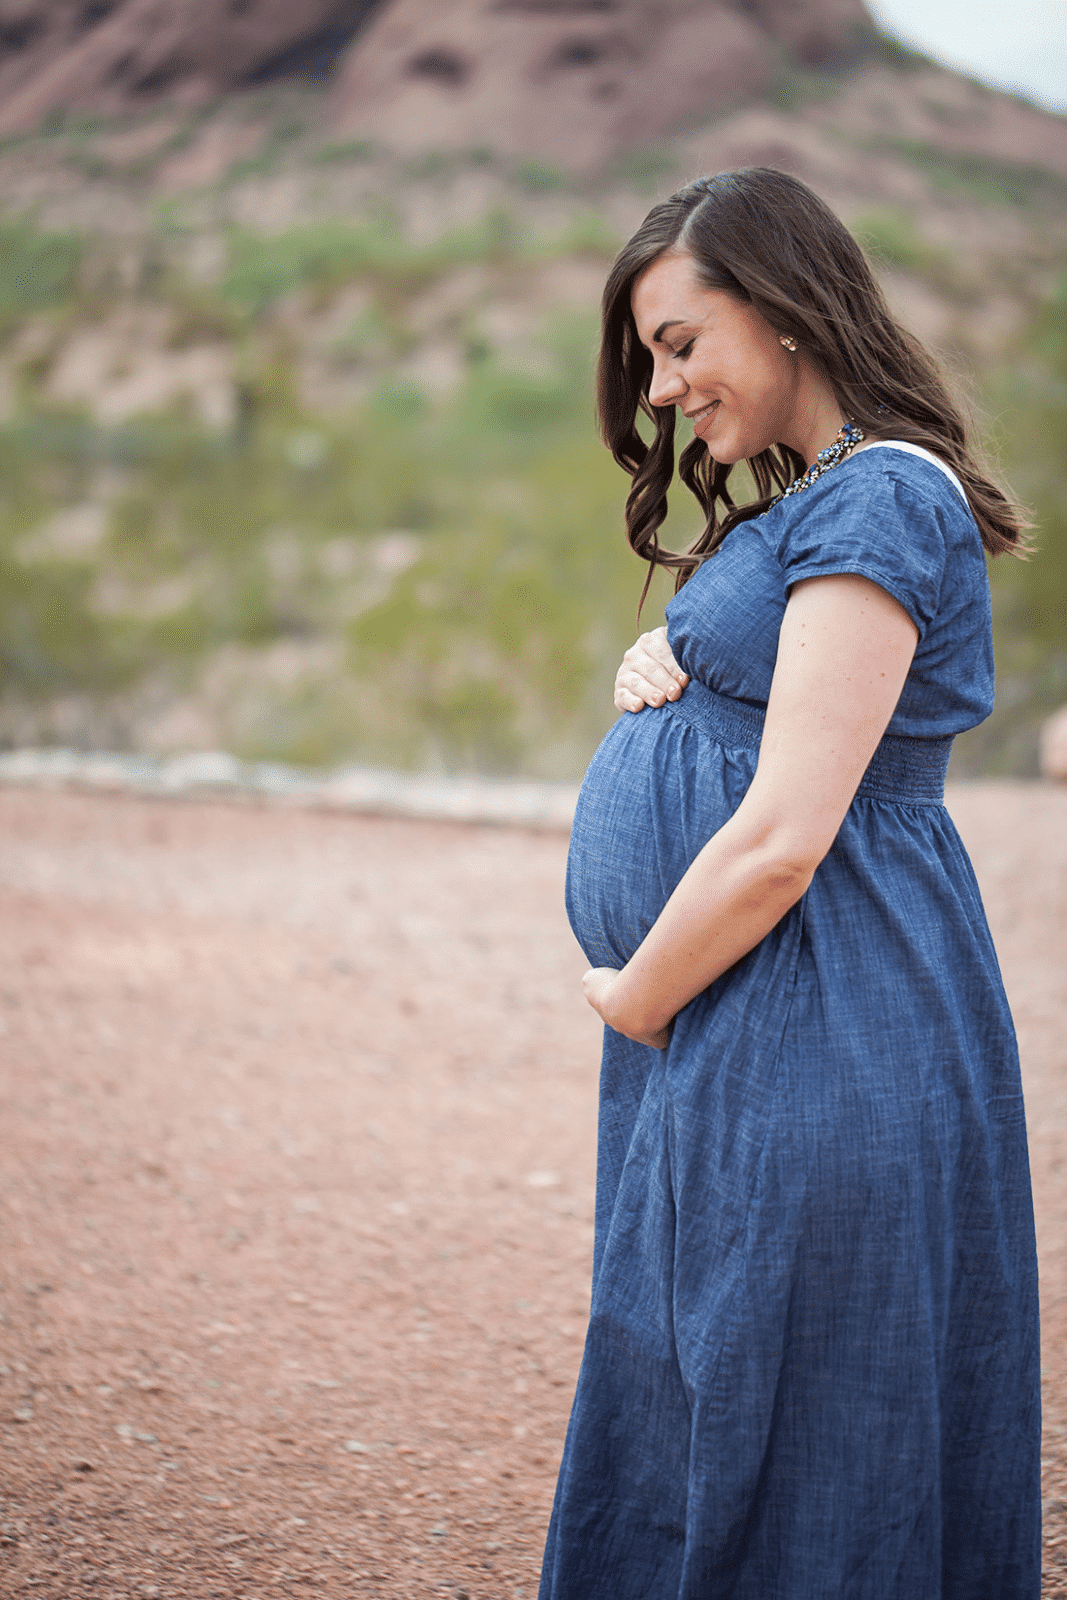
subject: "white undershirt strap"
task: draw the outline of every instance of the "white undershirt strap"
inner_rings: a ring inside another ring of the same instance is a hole
[[[922,458],[941,470],[953,484],[963,499],[965,504],[968,504],[965,490],[959,478],[947,464],[926,448],[907,441],[895,440],[877,440],[860,447],[864,451],[876,448],[889,448],[903,451]]]

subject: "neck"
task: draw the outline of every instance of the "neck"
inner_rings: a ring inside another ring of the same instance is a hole
[[[845,425],[845,419],[839,418],[832,424],[832,432],[830,427],[820,433],[817,439],[811,442],[803,454],[809,470],[817,461],[821,453],[835,443]]]
[[[804,364],[801,368],[799,390],[789,437],[783,438],[783,442],[802,456],[808,466],[813,464],[821,451],[833,442],[845,421],[838,400],[828,385]]]

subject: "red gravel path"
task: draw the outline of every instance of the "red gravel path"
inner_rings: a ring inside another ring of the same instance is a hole
[[[0,1093],[0,1286],[0,1594],[63,1600],[130,1597],[457,1596],[531,1600],[587,1309],[598,1026],[577,992],[582,963],[560,905],[565,839],[510,830],[0,789]],[[1067,1596],[1067,1256],[1067,790],[1004,784],[956,789],[951,802],[982,879],[1023,1043],[1046,1303],[1049,1596]]]

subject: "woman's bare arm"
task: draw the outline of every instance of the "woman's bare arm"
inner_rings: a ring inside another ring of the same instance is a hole
[[[584,977],[586,997],[610,1027],[641,1042],[664,1047],[671,1018],[762,939],[803,895],[834,839],[896,705],[914,653],[918,631],[900,605],[872,581],[849,575],[806,580],[794,587],[784,616],[756,774],[741,806],[691,863],[645,940],[621,972],[595,968]]]
[[[667,700],[676,700],[689,681],[688,675],[681,670],[669,647],[666,627],[661,627],[644,634],[626,651],[615,680],[614,703],[619,711],[637,713],[647,706],[660,706]]]

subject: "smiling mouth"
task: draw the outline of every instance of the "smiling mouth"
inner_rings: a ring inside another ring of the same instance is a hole
[[[720,400],[716,399],[707,406],[696,412],[692,413],[685,413],[688,419],[696,424],[710,416],[720,404]]]

